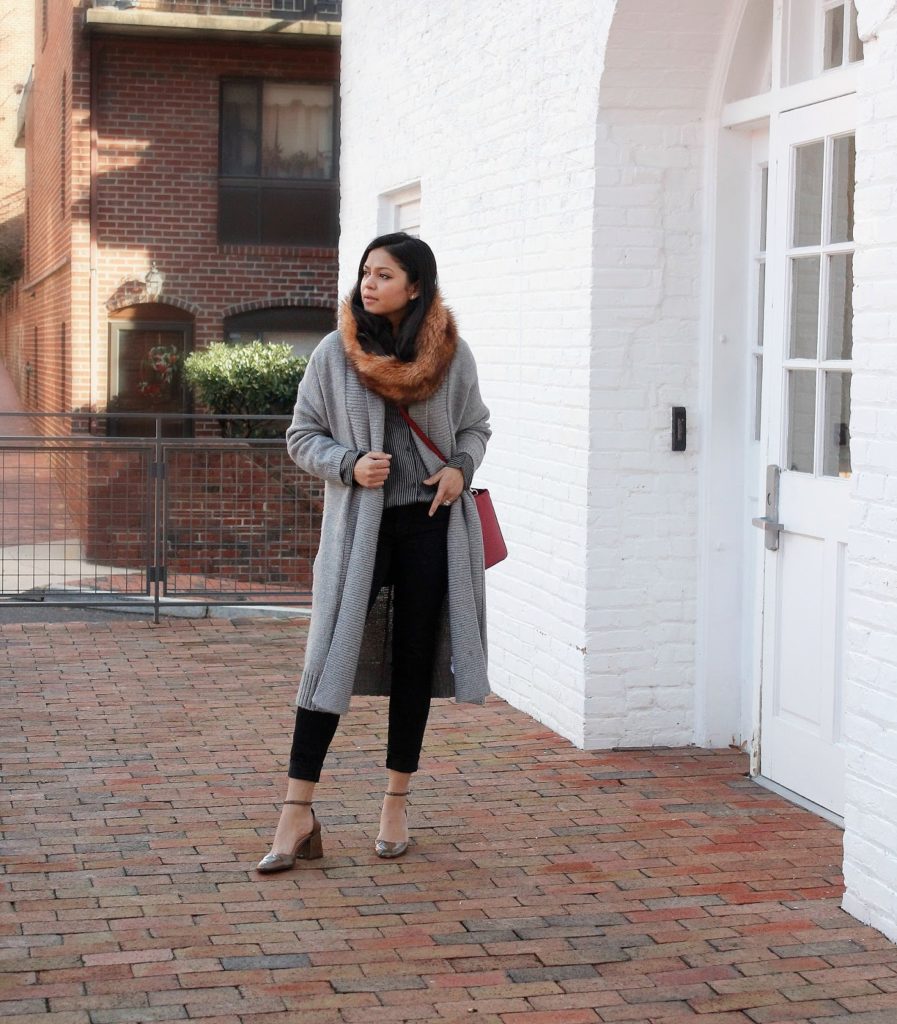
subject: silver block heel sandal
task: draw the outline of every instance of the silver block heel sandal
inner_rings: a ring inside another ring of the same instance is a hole
[[[409,846],[410,840],[395,842],[379,839],[375,841],[375,852],[378,857],[386,859],[394,859],[404,854],[407,850]],[[386,792],[385,796],[390,797],[408,797],[409,791],[402,793]]]
[[[307,801],[286,800],[283,804],[312,807],[313,826],[311,831],[298,839],[291,853],[287,854],[270,852],[260,861],[256,867],[257,872],[261,874],[270,874],[288,870],[294,867],[297,860],[302,859],[310,860],[322,858],[323,854],[323,848],[321,834],[321,826],[315,816],[312,803]]]

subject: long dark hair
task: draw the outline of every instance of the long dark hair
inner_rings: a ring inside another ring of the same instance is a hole
[[[403,232],[380,235],[367,245],[359,263],[356,283],[351,296],[351,308],[357,324],[359,340],[366,348],[372,342],[406,362],[414,360],[416,337],[436,294],[437,288],[437,267],[435,257],[430,247],[420,239]],[[395,335],[387,318],[366,312],[361,299],[361,284],[364,268],[371,250],[384,248],[407,274],[410,283],[418,285],[418,295],[411,301]]]

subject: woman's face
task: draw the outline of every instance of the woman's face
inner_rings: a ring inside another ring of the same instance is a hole
[[[409,302],[418,296],[418,285],[410,283],[406,272],[384,248],[370,250],[363,267],[360,285],[362,302],[366,312],[386,317],[395,328],[401,323]]]

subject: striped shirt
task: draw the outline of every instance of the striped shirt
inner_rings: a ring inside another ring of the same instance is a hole
[[[394,404],[387,401],[384,434],[384,450],[392,456],[389,474],[384,485],[384,508],[390,508],[422,502],[431,503],[436,493],[436,486],[427,486],[423,482],[429,475],[421,459],[410,428]],[[473,460],[465,453],[461,452],[447,459],[446,466],[458,469],[463,473],[465,488],[469,487],[473,476]],[[350,451],[343,458],[340,469],[341,478],[348,487],[354,483],[354,471],[357,461],[366,453]]]

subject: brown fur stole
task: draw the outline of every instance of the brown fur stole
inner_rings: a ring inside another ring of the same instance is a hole
[[[454,316],[437,293],[424,319],[416,338],[416,355],[414,361],[404,362],[393,356],[365,352],[359,341],[356,323],[349,300],[344,300],[340,306],[339,327],[346,356],[366,387],[388,400],[403,405],[425,400],[435,393],[445,376],[454,357],[457,346],[458,334]]]

